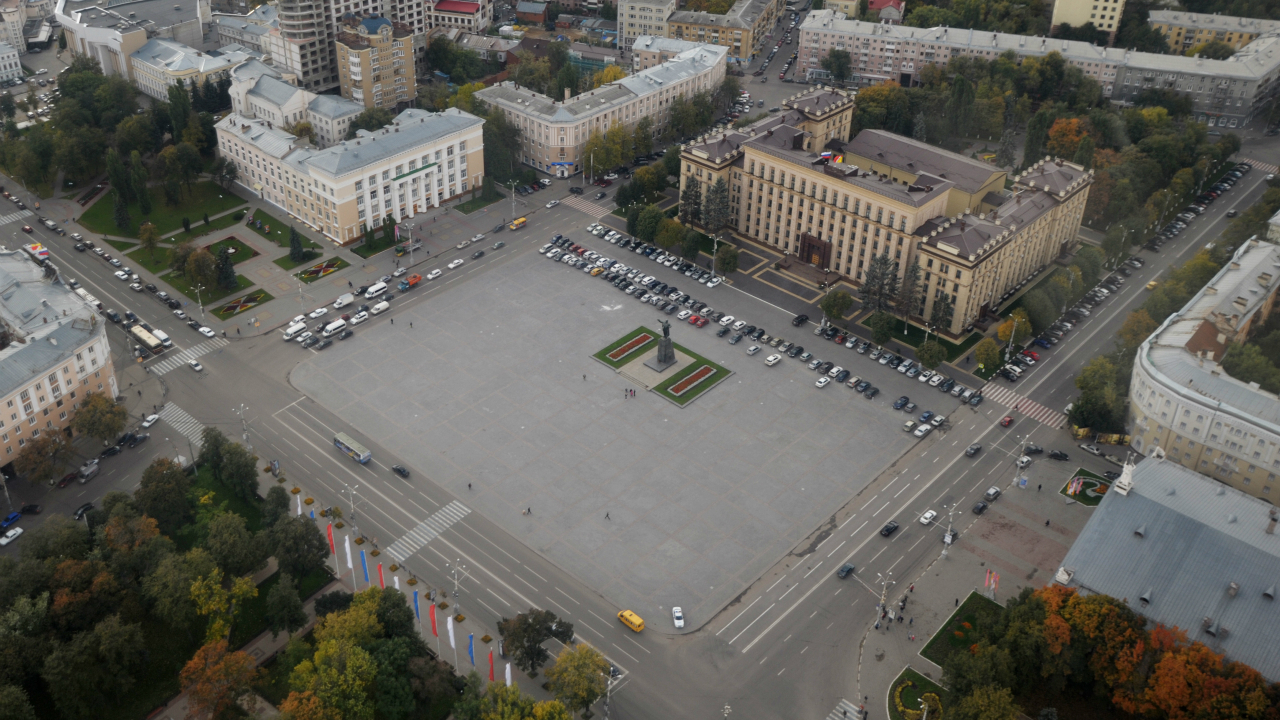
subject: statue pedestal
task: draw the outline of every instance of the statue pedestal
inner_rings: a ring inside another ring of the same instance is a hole
[[[658,340],[657,354],[644,362],[645,366],[659,373],[661,373],[677,363],[677,361],[670,337],[664,337]]]

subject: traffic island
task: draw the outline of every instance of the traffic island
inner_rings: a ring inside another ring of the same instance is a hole
[[[919,654],[942,668],[952,653],[964,651],[981,639],[987,638],[991,627],[1000,617],[1002,609],[998,603],[976,592],[972,592],[956,609],[943,625],[941,630],[925,645]]]
[[[891,687],[891,697],[888,704],[889,716],[892,720],[924,720],[926,707],[928,717],[939,718],[946,718],[945,708],[948,703],[944,702],[946,694],[943,688],[936,683],[910,668],[906,668],[894,681]]]
[[[663,337],[663,333],[641,326],[625,335],[591,356],[606,365],[635,384],[682,408],[732,375],[730,370],[691,351]],[[675,358],[660,357],[664,352],[663,344],[668,344]]]
[[[244,312],[274,299],[272,295],[263,290],[259,290],[231,301],[212,311],[219,319],[226,320],[240,313]]]

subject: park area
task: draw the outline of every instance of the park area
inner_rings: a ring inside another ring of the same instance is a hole
[[[116,192],[113,188],[105,193],[77,219],[80,224],[94,233],[136,238],[140,224],[145,220],[153,223],[162,237],[174,231],[183,229],[182,218],[187,218],[196,233],[205,213],[212,216],[246,204],[243,199],[212,182],[204,181],[193,184],[189,192],[184,189],[179,207],[168,206],[158,194],[158,189],[153,187],[152,212],[144,217],[135,201],[129,205],[130,226],[126,231],[117,227],[114,218]]]

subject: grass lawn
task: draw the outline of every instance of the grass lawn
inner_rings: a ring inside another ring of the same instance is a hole
[[[368,259],[374,255],[391,248],[397,243],[393,234],[388,238],[380,226],[375,233],[375,240],[371,243],[366,242],[362,239],[361,243],[351,250],[363,258]]]
[[[320,279],[341,269],[350,266],[348,262],[340,258],[334,257],[315,264],[294,275],[305,283],[310,283]]]
[[[257,256],[259,253],[238,239],[233,236],[231,236],[207,246],[207,249],[215,258],[218,257],[223,248],[230,248],[234,250],[232,254],[233,264],[238,264]]]
[[[226,320],[238,314],[249,310],[273,299],[273,296],[264,290],[257,290],[223,304],[212,310],[214,315],[220,319]]]
[[[921,720],[921,698],[927,694],[936,695],[943,711],[940,715],[936,713],[937,705],[933,706],[935,711],[930,716],[946,717],[950,698],[942,686],[907,667],[894,681],[891,686],[891,696],[888,703],[889,717],[893,720]],[[910,718],[899,710],[899,705],[909,711],[914,711]]]
[[[231,213],[217,218],[211,218],[209,225],[205,225],[202,220],[199,224],[193,223],[191,232],[184,231],[172,236],[163,239],[163,242],[177,244],[221,230],[237,224],[235,217],[236,213]]]
[[[229,490],[213,477],[212,471],[207,467],[201,466],[198,473],[191,478],[191,487],[193,492],[202,497],[212,493],[211,501],[214,506],[225,504],[228,512],[237,514],[245,518],[247,529],[254,533],[260,530],[262,525],[260,505],[257,501],[249,502],[232,494]],[[173,538],[179,551],[185,552],[195,546],[195,538],[179,532],[177,537]],[[183,455],[190,455],[192,449],[185,446],[182,442],[178,442],[179,450]],[[268,488],[267,481],[273,478],[264,474],[261,491],[264,495]]]
[[[193,228],[201,221],[203,214],[216,214],[244,205],[244,200],[212,182],[204,181],[192,184],[190,192],[183,191],[182,204],[177,208],[166,205],[158,188],[152,188],[152,212],[147,219],[156,225],[157,231],[162,235],[181,229],[183,216],[193,221]],[[79,223],[91,231],[104,235],[120,235],[126,237],[136,237],[138,225],[143,216],[135,202],[128,207],[132,225],[128,231],[122,231],[115,227],[114,217],[115,189],[109,189],[79,217]]]
[[[258,595],[244,604],[237,615],[232,630],[230,643],[231,647],[240,648],[268,629],[265,616],[267,595],[279,580],[280,573],[276,572],[258,586]],[[333,579],[326,569],[310,574],[297,580],[298,595],[304,601]]]
[[[304,250],[304,259],[300,262],[292,260],[290,256],[286,255],[272,261],[284,270],[291,270],[303,264],[311,262],[320,257],[322,253],[315,250]]]
[[[207,307],[235,293],[242,292],[255,284],[243,275],[237,275],[237,287],[230,290],[219,288],[210,288],[202,289],[198,298],[196,292],[186,277],[170,272],[160,278],[167,283],[177,291],[195,302],[203,302]],[[189,310],[187,314],[192,314]]]
[[[169,269],[169,262],[172,249],[159,244],[152,253],[135,245],[135,249],[125,255],[139,266],[143,267],[154,274],[159,274]]]
[[[138,243],[126,241],[110,239],[107,239],[106,242],[118,251],[127,252],[139,246]]]
[[[920,654],[940,666],[943,666],[948,657],[954,652],[963,650],[986,635],[982,632],[994,622],[1003,609],[997,603],[976,592],[972,592],[954,612],[941,629],[926,645]]]
[[[1059,490],[1059,494],[1077,501],[1084,505],[1094,507],[1098,506],[1106,494],[1110,489],[1112,482],[1099,475],[1082,468],[1078,468],[1072,476]],[[1068,494],[1068,489],[1075,478],[1082,478],[1082,489],[1074,495]]]
[[[261,210],[255,210],[249,220],[262,222],[263,228],[256,227],[256,223],[246,222],[246,228],[275,243],[281,247],[289,248],[289,232],[290,224],[279,220],[273,216]],[[299,235],[304,249],[322,249],[321,245],[309,239],[300,231]],[[269,233],[266,228],[270,228]]]
[[[678,344],[673,344],[675,349],[691,357],[693,361],[679,373],[661,383],[655,387],[654,391],[682,406],[686,405],[708,389],[712,387],[729,375],[731,371],[692,352],[688,349]],[[669,389],[704,366],[709,366],[714,371],[695,386],[679,396],[672,394]]]
[[[476,198],[459,204],[455,209],[464,214],[469,214],[506,198],[506,196],[496,191],[490,193],[482,194]]]
[[[656,346],[656,341],[663,336],[661,332],[657,332],[645,327],[641,326],[625,335],[596,353],[593,357],[615,369],[620,367],[634,360],[639,356]],[[616,361],[609,358],[608,354],[643,334],[647,334],[652,338],[648,343]]]

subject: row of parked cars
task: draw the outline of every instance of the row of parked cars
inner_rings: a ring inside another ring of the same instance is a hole
[[[1154,252],[1159,250],[1164,243],[1180,234],[1192,221],[1205,212],[1212,203],[1223,194],[1232,189],[1242,177],[1253,169],[1249,163],[1238,163],[1216,183],[1197,197],[1195,202],[1186,207],[1174,219],[1164,226],[1146,243],[1145,248]],[[1235,217],[1239,212],[1233,209],[1227,212],[1227,217]]]

